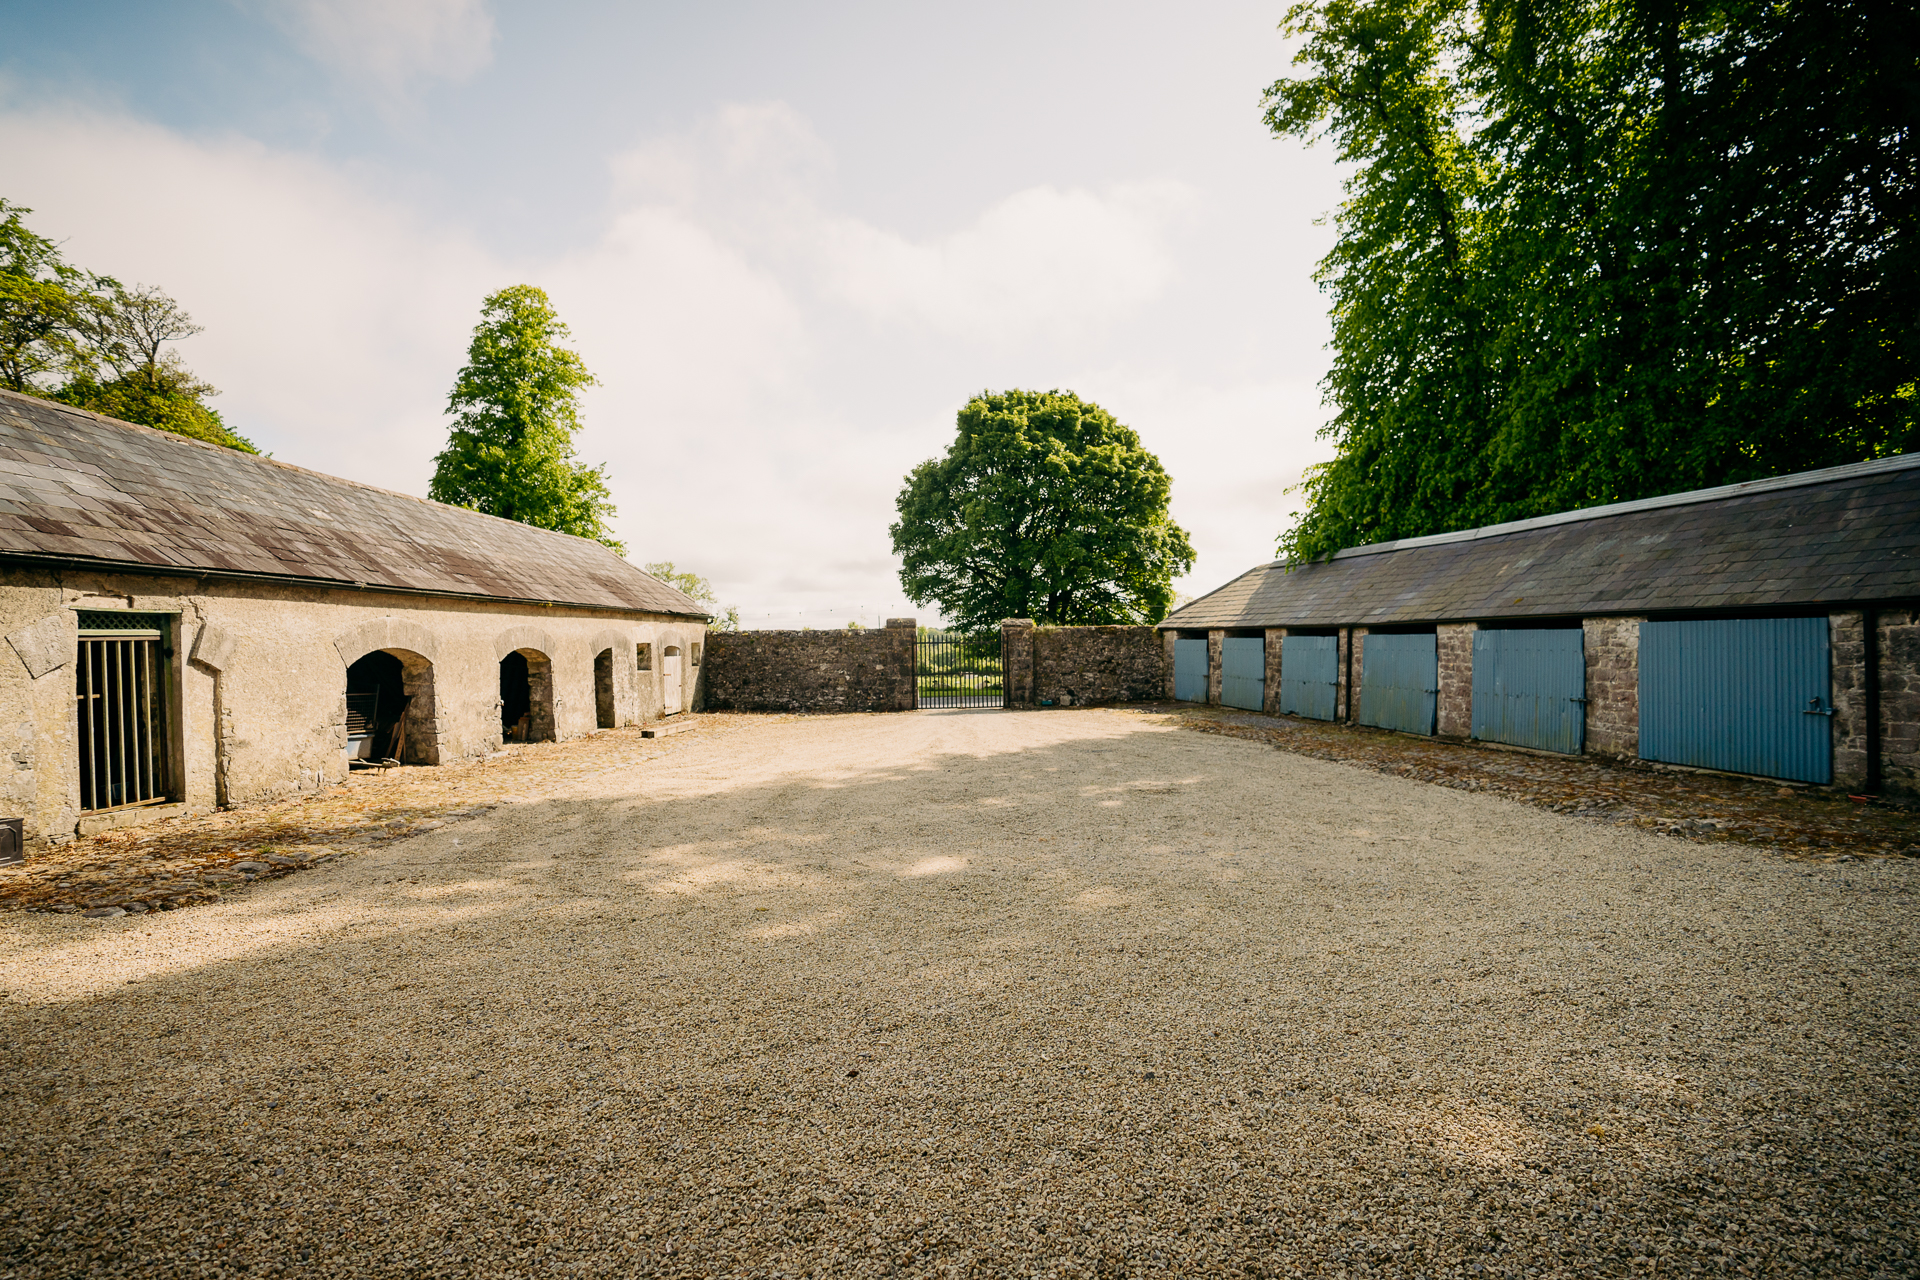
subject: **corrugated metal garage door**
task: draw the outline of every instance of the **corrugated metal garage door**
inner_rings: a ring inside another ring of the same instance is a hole
[[[1413,733],[1433,734],[1437,701],[1437,637],[1431,634],[1369,634],[1364,638],[1358,720],[1361,724]]]
[[[1829,635],[1826,617],[1641,623],[1639,647],[1640,755],[1645,759],[1823,784],[1831,782]]]
[[[1282,640],[1281,712],[1322,720],[1332,720],[1335,714],[1338,677],[1338,638],[1333,636],[1287,636]]]
[[[1264,704],[1264,639],[1260,637],[1227,637],[1223,639],[1221,699],[1223,705],[1254,711],[1262,711]]]
[[[1175,643],[1174,695],[1177,701],[1202,702],[1206,701],[1208,666],[1208,641],[1203,638],[1178,638]]]
[[[1473,654],[1472,735],[1478,739],[1568,753],[1580,753],[1584,741],[1585,683],[1583,632],[1578,629],[1495,630],[1475,632]]]

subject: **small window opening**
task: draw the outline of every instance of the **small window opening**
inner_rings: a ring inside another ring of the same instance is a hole
[[[702,658],[702,645],[698,643],[690,645],[691,655],[690,661],[692,667],[700,667]]]
[[[652,643],[641,643],[636,645],[636,657],[637,669],[641,671],[652,671]]]
[[[170,756],[170,618],[165,615],[82,612],[75,676],[81,810],[97,811],[163,803],[171,797]]]
[[[614,681],[613,673],[614,651],[610,648],[600,652],[595,658],[594,669],[596,716],[596,727],[600,729],[614,728],[616,721]]]

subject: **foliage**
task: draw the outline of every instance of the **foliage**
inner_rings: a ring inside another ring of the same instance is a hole
[[[21,218],[32,210],[0,200],[0,347],[0,386],[68,403],[91,411],[251,453],[255,446],[226,426],[220,414],[203,402],[219,392],[190,372],[177,354],[162,348],[201,331],[179,304],[158,288],[125,289],[113,278],[84,272],[63,262],[57,244],[28,230]]]
[[[1308,0],[1288,12],[1303,74],[1267,90],[1266,121],[1278,135],[1332,138],[1354,171],[1338,216],[1339,240],[1317,275],[1332,300],[1334,362],[1326,383],[1336,457],[1307,476],[1307,515],[1281,539],[1282,555],[1305,559],[1357,543],[1437,532],[1892,454],[1920,446],[1914,391],[1920,371],[1920,121],[1915,52],[1895,6],[1799,0],[1633,3],[1622,0]]]
[[[596,382],[577,353],[558,344],[571,336],[542,289],[518,284],[487,297],[468,349],[468,359],[450,392],[447,411],[455,420],[446,448],[438,456],[429,492],[432,499],[543,528],[594,539],[621,553],[625,547],[611,535],[608,522],[615,512],[602,467],[589,467],[575,460],[572,438],[579,428],[578,395]]]
[[[1157,622],[1167,613],[1173,578],[1189,570],[1195,557],[1186,534],[1167,515],[1172,481],[1135,433],[1102,409],[1068,392],[1011,391],[976,395],[958,414],[958,435],[944,457],[929,460],[911,471],[896,504],[900,519],[890,529],[905,592],[916,604],[937,603],[954,629],[973,633],[990,629],[1007,617],[1028,617],[1048,625]]]
[[[679,572],[673,562],[655,562],[642,566],[645,572],[680,591],[697,603],[717,605],[718,601],[709,581],[693,572]],[[709,614],[709,625],[711,630],[732,632],[740,630],[740,617],[738,606],[729,606],[722,612]]]

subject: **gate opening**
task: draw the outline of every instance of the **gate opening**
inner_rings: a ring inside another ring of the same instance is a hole
[[[81,810],[97,811],[163,803],[171,797],[169,689],[166,640],[170,619],[162,615],[82,613],[75,676]]]
[[[542,742],[556,740],[552,700],[551,663],[545,655],[531,649],[520,649],[507,654],[499,663],[502,730],[502,742]]]
[[[420,654],[402,650],[375,650],[359,658],[347,668],[345,682],[347,749],[350,768],[355,762],[391,760],[407,764],[438,764],[438,747],[434,720],[433,665]]]
[[[1001,640],[996,632],[980,636],[922,627],[916,641],[916,707],[920,709],[990,707],[1005,706],[1005,679]]]
[[[615,728],[616,718],[613,669],[614,655],[612,648],[608,648],[595,657],[594,678],[597,729]]]

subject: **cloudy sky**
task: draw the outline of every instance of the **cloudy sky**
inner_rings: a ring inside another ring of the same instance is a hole
[[[180,347],[230,423],[282,460],[421,495],[446,432],[443,405],[485,293],[521,281],[547,288],[601,385],[588,395],[581,455],[609,465],[621,534],[636,561],[669,560],[707,575],[748,626],[822,625],[908,613],[887,532],[904,473],[951,442],[956,410],[981,389],[1069,388],[1137,430],[1174,477],[1173,510],[1200,553],[1181,590],[1198,595],[1269,556],[1301,468],[1326,456],[1317,384],[1327,363],[1325,301],[1310,280],[1340,188],[1330,152],[1268,137],[1257,106],[1262,88],[1287,71],[1280,3],[1031,0],[1010,4],[508,3],[503,0],[170,0],[169,4],[0,0],[0,190],[80,266],[168,289],[207,329]]]

